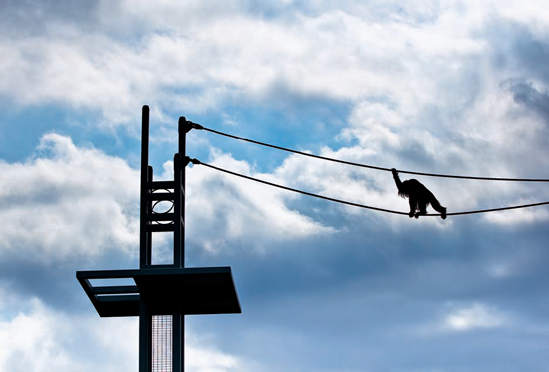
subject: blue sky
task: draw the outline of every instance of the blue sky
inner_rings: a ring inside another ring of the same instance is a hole
[[[335,158],[374,165],[425,172],[524,178],[548,178],[549,98],[549,14],[543,1],[529,0],[297,1],[264,2],[248,0],[207,1],[1,1],[0,8],[0,371],[135,371],[137,367],[137,319],[100,319],[74,277],[77,270],[137,268],[141,106],[151,106],[151,162],[158,177],[169,177],[176,141],[179,115],[217,130]],[[199,372],[264,371],[367,372],[549,371],[548,231],[549,209],[542,207],[481,215],[413,219],[339,205],[236,179],[196,165],[187,169],[187,266],[232,266],[243,314],[186,317],[186,370]],[[391,174],[323,162],[227,139],[201,130],[188,134],[188,155],[227,169],[318,194],[384,208],[407,211],[407,202],[397,196]],[[549,201],[546,184],[481,182],[421,177],[449,212]],[[155,242],[161,260],[170,237]]]

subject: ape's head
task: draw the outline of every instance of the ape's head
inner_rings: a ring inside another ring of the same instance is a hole
[[[398,194],[403,198],[409,197],[410,193],[411,186],[410,180],[405,180],[407,181],[402,182],[401,186],[399,189]]]

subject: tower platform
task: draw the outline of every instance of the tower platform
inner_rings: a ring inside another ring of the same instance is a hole
[[[228,314],[241,313],[241,309],[233,279],[230,267],[184,268],[174,268],[170,266],[140,269],[85,271],[77,271],[76,276],[98,313],[102,317],[116,317],[139,316],[140,298],[146,298],[150,315],[172,315],[174,308],[180,308],[183,315],[214,314]],[[133,279],[136,285],[93,286],[91,281],[99,279]]]

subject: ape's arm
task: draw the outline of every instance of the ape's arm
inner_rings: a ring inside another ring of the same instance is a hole
[[[409,197],[409,202],[410,208],[409,217],[411,218],[415,216],[417,206],[418,202],[418,196],[416,193],[412,193],[408,186],[411,181],[404,181],[408,184],[405,186],[401,181],[395,168],[391,168],[392,174],[397,187],[399,196],[404,198]]]
[[[400,195],[403,191],[402,183],[398,175],[398,173],[395,168],[393,168],[391,169],[392,173],[394,179]]]

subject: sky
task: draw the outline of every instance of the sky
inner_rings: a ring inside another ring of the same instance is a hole
[[[492,177],[549,178],[549,12],[543,0],[278,1],[232,0],[223,1],[69,0],[0,0],[0,371],[137,371],[138,325],[136,318],[100,318],[74,276],[77,270],[129,269],[138,268],[140,132],[142,105],[151,108],[150,159],[157,179],[171,179],[179,116],[216,130],[337,159],[411,171]],[[416,219],[338,204],[239,179],[199,165],[187,167],[186,260],[187,267],[231,266],[243,314],[186,317],[186,370],[196,372],[406,372],[549,371],[549,208],[545,206],[494,213]],[[398,197],[391,173],[321,161],[193,130],[187,136],[187,155],[226,169],[320,195],[407,213],[407,202]],[[462,180],[419,177],[450,213],[549,201],[548,184]],[[171,236],[160,236],[154,243],[156,263],[165,262]]]

